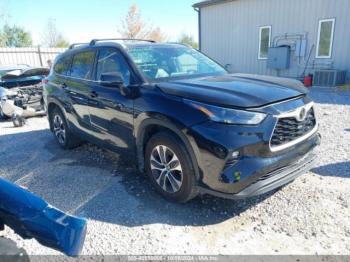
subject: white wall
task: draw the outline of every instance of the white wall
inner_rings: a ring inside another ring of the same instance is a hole
[[[47,60],[51,60],[53,61],[58,54],[63,52],[67,49],[63,48],[40,48],[40,53],[42,64],[41,64],[40,60],[38,47],[31,47],[29,48],[0,48],[0,66],[7,65],[14,65],[25,64],[31,66],[47,66]]]
[[[313,44],[316,45],[319,19],[328,18],[336,18],[333,47],[333,51],[331,59],[315,59],[316,46],[312,52],[310,64],[314,63],[334,63],[334,68],[338,69],[347,70],[350,74],[350,0],[237,0],[210,6],[202,7],[201,12],[201,45],[202,51],[222,64],[232,64],[232,68],[234,72],[241,72],[276,75],[276,71],[267,69],[266,60],[258,60],[258,46],[259,26],[272,25],[272,38],[278,35],[289,33],[302,33],[306,32],[308,35],[308,40],[307,53]],[[297,66],[298,62],[293,55],[291,63],[291,69],[280,71],[281,75],[289,76],[293,77],[300,74],[304,71],[302,66]]]

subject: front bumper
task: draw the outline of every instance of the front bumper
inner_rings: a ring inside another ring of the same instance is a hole
[[[317,132],[317,123],[313,130],[302,138],[287,147],[277,151],[271,149],[270,142],[277,120],[275,116],[280,114],[285,111],[289,111],[309,103],[306,96],[304,99],[300,99],[289,102],[271,106],[264,109],[268,116],[260,125],[253,126],[224,125],[219,123],[207,122],[192,126],[187,135],[192,138],[192,146],[195,150],[200,174],[199,173],[198,186],[201,193],[206,193],[223,197],[234,198],[243,198],[262,194],[279,187],[290,182],[300,175],[310,170],[315,156],[311,153],[316,146],[320,144],[321,137]]]
[[[238,193],[234,194],[225,193],[203,188],[199,190],[203,194],[208,194],[224,198],[233,199],[242,199],[251,197],[263,194],[278,188],[291,182],[301,175],[309,171],[313,166],[317,155],[311,152],[297,162],[290,165],[266,174],[261,177],[250,185]]]

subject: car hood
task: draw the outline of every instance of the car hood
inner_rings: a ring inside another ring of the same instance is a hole
[[[197,78],[182,80],[175,80],[156,84],[164,93],[194,100],[206,103],[230,107],[250,108],[262,106],[281,101],[305,95],[308,92],[301,82],[293,79],[257,75],[243,74],[230,74],[225,75]]]
[[[3,76],[1,78],[2,81],[18,79],[29,77],[38,76],[46,76],[48,75],[50,70],[47,68],[28,68],[24,69],[20,69],[11,71],[7,73]]]

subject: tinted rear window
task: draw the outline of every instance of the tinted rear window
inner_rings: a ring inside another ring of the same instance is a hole
[[[82,52],[77,54],[74,56],[70,72],[70,76],[84,79],[88,79],[91,77],[91,73],[93,69],[93,67],[95,52],[93,51],[85,51],[87,52]]]
[[[55,65],[54,68],[55,73],[63,75],[67,75],[69,68],[71,58],[68,56],[67,56],[59,59]]]

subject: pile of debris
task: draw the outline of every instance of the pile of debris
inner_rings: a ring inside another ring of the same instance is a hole
[[[6,68],[2,70],[0,69],[0,75],[2,73],[0,84],[0,119],[4,119],[11,118],[15,127],[17,127],[25,125],[25,118],[46,115],[43,98],[43,86],[42,81],[49,73],[49,68],[40,68],[24,66],[25,67],[13,68]]]

